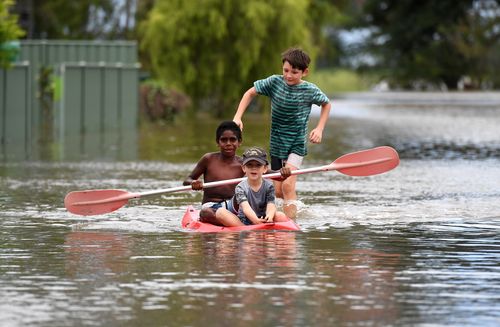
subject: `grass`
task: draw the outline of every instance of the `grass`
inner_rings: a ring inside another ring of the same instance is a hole
[[[353,71],[345,69],[324,69],[311,72],[311,74],[305,79],[315,84],[326,94],[332,94],[346,92],[366,91],[370,89],[373,84],[373,79],[359,74]]]

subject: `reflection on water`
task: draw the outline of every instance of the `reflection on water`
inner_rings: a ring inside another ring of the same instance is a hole
[[[362,147],[371,147],[380,144],[390,144],[398,150],[402,158],[424,158],[453,159],[460,158],[475,159],[500,158],[500,133],[497,127],[500,123],[500,93],[495,93],[402,93],[379,94],[374,93],[346,95],[334,102],[334,117],[348,124],[348,132],[341,137],[350,139],[348,143]]]
[[[118,274],[127,270],[127,260],[131,255],[132,242],[128,236],[117,233],[103,232],[82,232],[76,231],[67,234],[64,245],[66,255],[65,262],[67,275],[73,278],[94,278],[102,276]]]
[[[43,162],[1,162],[0,170],[0,326],[73,326],[92,325],[121,326],[382,326],[392,325],[497,326],[499,321],[500,263],[500,133],[500,103],[498,94],[397,94],[349,94],[334,101],[333,113],[321,145],[311,145],[305,166],[323,165],[348,152],[381,145],[393,145],[403,159],[399,167],[384,175],[354,178],[331,172],[302,175],[296,187],[303,205],[297,220],[303,232],[255,232],[198,235],[181,231],[180,221],[186,207],[201,200],[200,192],[171,193],[132,201],[119,211],[96,217],[79,217],[67,213],[63,206],[64,194],[73,190],[108,188],[144,191],[178,186],[203,153],[216,150],[213,133],[218,121],[183,122],[172,126],[151,126],[141,129],[134,159],[114,161],[115,156],[76,157],[71,161]],[[268,127],[250,115],[245,129],[243,147],[256,144],[267,147]]]
[[[206,298],[206,305],[213,308],[207,317],[209,321],[216,318],[221,314],[216,308],[233,308],[233,312],[227,318],[234,319],[233,326],[246,325],[252,321],[263,321],[267,312],[266,307],[272,307],[276,314],[271,319],[273,325],[286,325],[287,321],[293,321],[297,319],[297,311],[292,309],[299,303],[298,295],[305,291],[316,288],[303,284],[300,280],[300,264],[303,259],[297,248],[297,234],[286,232],[268,233],[257,233],[196,235],[190,238],[186,254],[190,258],[199,258],[199,253],[203,253],[201,260],[194,262],[188,270],[197,277],[192,281],[193,295],[202,299]],[[211,296],[215,289],[221,289],[217,296]]]

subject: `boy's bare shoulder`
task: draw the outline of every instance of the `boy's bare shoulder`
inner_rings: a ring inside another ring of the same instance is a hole
[[[211,159],[216,158],[219,156],[219,152],[207,152],[209,153],[205,153],[201,159],[202,160],[207,160]]]
[[[212,153],[207,153],[203,155],[202,160],[215,160],[223,158],[220,152],[210,152]],[[235,155],[233,158],[235,161],[242,162],[242,157]]]
[[[216,159],[220,157],[220,153],[218,152],[209,152],[211,153],[207,153],[203,155],[202,160],[211,160]]]

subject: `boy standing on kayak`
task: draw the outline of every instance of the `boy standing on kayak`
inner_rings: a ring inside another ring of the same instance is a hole
[[[263,178],[263,174],[268,170],[268,165],[267,154],[263,149],[256,147],[252,147],[245,151],[242,158],[242,168],[247,178],[241,182],[236,187],[233,201],[239,207],[237,215],[230,211],[224,208],[220,208],[217,212],[217,216],[231,224],[225,226],[236,226],[258,224],[272,222],[287,221],[285,214],[276,210],[275,202],[275,195],[273,182]]]
[[[301,79],[307,75],[310,58],[303,50],[296,48],[290,48],[282,54],[282,75],[273,75],[267,78],[254,82],[254,86],[246,91],[240,102],[233,120],[243,131],[242,116],[254,97],[259,94],[271,97],[271,128],[270,143],[271,169],[277,170],[283,167],[289,167],[292,171],[300,168],[304,157],[307,153],[307,126],[312,104],[321,105],[321,112],[318,124],[309,134],[309,141],[313,143],[320,143],[325,125],[329,116],[331,105],[329,99],[317,86]],[[284,211],[288,217],[295,218],[297,209],[295,202],[297,198],[296,189],[296,174],[282,182],[275,180],[276,196],[284,199]]]

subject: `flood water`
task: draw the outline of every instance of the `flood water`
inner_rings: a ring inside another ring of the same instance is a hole
[[[254,232],[199,235],[181,230],[180,221],[186,207],[201,200],[201,194],[196,192],[171,193],[130,201],[129,205],[109,214],[92,217],[75,216],[65,210],[63,200],[66,193],[75,190],[117,188],[137,192],[178,186],[204,152],[216,151],[214,131],[219,121],[177,122],[173,125],[142,125],[135,146],[107,149],[106,155],[73,154],[62,161],[4,161],[0,163],[0,326],[500,326],[500,93],[364,93],[343,95],[333,99],[333,111],[321,145],[311,145],[304,167],[327,164],[343,154],[382,145],[393,146],[401,156],[400,166],[385,174],[368,177],[351,177],[332,172],[301,175],[297,187],[301,204],[297,222],[303,230],[299,232]],[[268,124],[248,114],[241,151],[248,145],[267,145]]]

